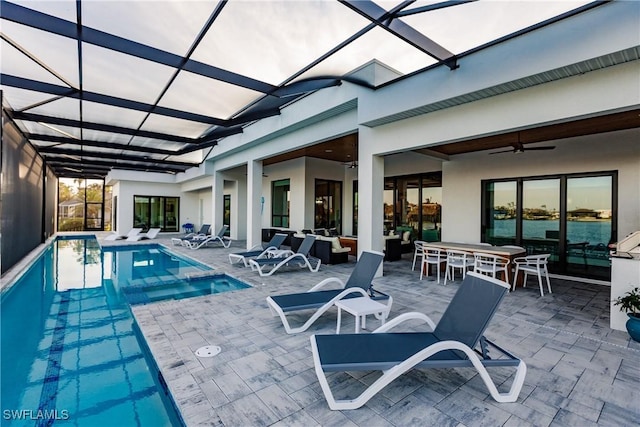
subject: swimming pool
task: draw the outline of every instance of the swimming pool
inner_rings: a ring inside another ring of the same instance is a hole
[[[103,249],[105,269],[104,276],[104,282],[107,287],[113,289],[115,294],[124,299],[131,305],[142,304],[169,299],[182,299],[248,288],[249,285],[225,274],[216,272],[209,267],[178,255],[159,245],[140,245],[138,246],[117,246]]]
[[[147,303],[158,298],[149,290],[158,285],[178,285],[180,277],[203,283],[214,279],[197,277],[207,273],[208,267],[175,255],[160,246],[130,247],[102,251],[94,238],[57,239],[39,258],[22,277],[0,297],[2,388],[0,424],[5,425],[51,425],[52,421],[68,423],[78,426],[114,425],[161,426],[184,425],[164,387],[162,378],[134,321],[124,289],[139,287],[148,294]],[[164,293],[163,298],[176,298],[176,293]],[[179,298],[187,292],[177,292]]]

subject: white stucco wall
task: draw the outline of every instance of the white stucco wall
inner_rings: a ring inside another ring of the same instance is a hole
[[[264,197],[264,203],[261,211],[262,227],[271,227],[272,198],[271,193],[272,182],[286,179],[290,179],[290,224],[288,228],[297,230],[303,228],[305,220],[303,207],[306,199],[306,192],[310,190],[305,187],[305,158],[299,158],[264,167],[264,175],[262,189],[262,197]]]
[[[212,192],[210,187],[207,189],[202,189],[197,192],[198,204],[198,208],[190,217],[193,223],[195,223],[198,228],[204,223],[209,224],[213,224],[212,205]]]
[[[180,184],[170,183],[159,183],[139,181],[131,181],[121,180],[113,186],[113,196],[118,196],[118,211],[117,232],[122,233],[126,233],[133,227],[134,195],[151,196],[180,197],[180,209],[178,221],[178,225],[185,223],[188,217],[193,222],[196,218],[198,210],[198,192],[182,192]]]
[[[551,70],[640,45],[640,32],[637,27],[640,20],[640,7],[637,1],[616,1],[599,7],[537,30],[523,36],[501,43],[460,59],[460,67],[452,72],[446,67],[438,67],[428,72],[419,74],[371,93],[363,93],[359,101],[360,122],[364,123],[403,111],[454,97]],[[607,84],[593,87],[602,90],[604,95],[599,99],[604,103],[617,103],[619,97],[633,98],[632,103],[637,103],[640,83],[636,73],[634,80],[629,83],[627,91],[607,92]],[[568,113],[566,107],[549,110],[536,110],[541,115],[557,112]],[[581,102],[574,102],[573,109],[580,110],[583,106]],[[519,104],[519,108],[509,113],[517,116],[523,106]],[[499,122],[502,118],[493,116],[491,120]],[[575,101],[580,98],[569,98],[565,102]],[[592,73],[585,73],[584,77],[589,78]],[[397,142],[402,144],[403,139],[397,138]]]
[[[341,206],[340,218],[342,226],[347,222],[351,222],[350,218],[345,217],[344,207],[346,203],[352,203],[349,196],[349,202],[347,202],[345,192],[345,172],[346,166],[340,163],[314,158],[307,157],[306,160],[306,172],[305,170],[306,179],[305,183],[308,190],[305,199],[304,209],[305,211],[305,218],[304,227],[300,228],[312,229],[315,228],[315,183],[316,179],[320,179],[334,181],[338,181],[343,183],[342,188],[343,193],[341,198],[342,208]]]
[[[416,152],[411,151],[387,156],[384,158],[385,174],[386,177],[398,176],[415,174],[427,172],[433,172],[442,170],[442,161],[430,157]]]

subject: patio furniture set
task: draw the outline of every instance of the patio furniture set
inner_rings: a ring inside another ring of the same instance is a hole
[[[444,285],[455,278],[455,271],[459,269],[462,273],[463,279],[469,270],[496,278],[499,274],[505,282],[511,283],[511,291],[515,290],[517,285],[526,286],[528,275],[532,274],[537,276],[541,296],[544,296],[543,277],[546,281],[548,293],[552,293],[548,272],[548,260],[551,254],[542,254],[526,255],[526,251],[523,247],[509,245],[501,246],[494,246],[485,243],[475,244],[452,242],[434,242],[414,241],[415,249],[413,260],[412,269],[415,270],[416,262],[420,259],[420,280],[432,270],[436,269],[437,283],[440,283],[441,268],[444,268]],[[509,277],[512,265],[514,269],[512,282]],[[520,279],[520,272],[524,274]]]

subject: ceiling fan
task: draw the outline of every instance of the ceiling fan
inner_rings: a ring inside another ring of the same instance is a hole
[[[522,153],[526,151],[532,151],[551,150],[556,148],[554,146],[531,147],[525,148],[520,139],[520,132],[518,132],[518,140],[516,143],[512,144],[512,148],[507,150],[500,151],[489,153],[490,154],[513,153]]]
[[[354,142],[352,145],[352,152],[351,154],[347,154],[347,158],[351,158],[353,160],[349,160],[345,162],[342,164],[348,166],[349,169],[354,169],[358,167],[358,164],[356,159],[357,153],[357,149]]]
[[[347,166],[348,166],[349,169],[353,169],[358,167],[357,161],[354,160],[350,162],[344,162],[343,164]]]

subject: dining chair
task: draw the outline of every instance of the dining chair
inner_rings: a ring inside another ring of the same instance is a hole
[[[423,247],[423,252],[421,265],[420,272],[420,279],[421,281],[425,272],[429,267],[429,265],[435,265],[437,270],[437,284],[440,280],[440,267],[442,263],[446,262],[446,259],[442,249],[427,247]]]
[[[536,274],[538,278],[539,287],[541,296],[544,296],[542,277],[544,274],[547,284],[548,292],[552,294],[547,265],[550,254],[539,254],[537,255],[531,255],[523,257],[514,258],[515,268],[515,273],[512,287],[512,291],[515,290],[519,271],[524,272],[523,287],[526,287],[527,277],[529,273]]]
[[[509,278],[508,267],[510,262],[507,258],[492,254],[476,252],[478,253],[474,253],[474,271],[483,274],[496,278],[497,273],[501,271],[504,275],[504,281],[509,283]]]
[[[464,251],[450,249],[446,251],[447,256],[446,261],[446,269],[445,274],[444,285],[446,285],[449,277],[453,280],[455,280],[455,269],[462,269],[462,278],[464,279],[466,275],[467,269],[474,266],[474,257],[472,253]]]
[[[516,245],[503,245],[500,247],[510,249],[516,249],[520,250],[526,254],[527,250],[524,247]],[[510,269],[511,272],[515,274],[515,264],[512,262]]]
[[[417,259],[423,255],[423,245],[427,242],[420,240],[415,240],[414,243],[415,248],[412,267],[412,271],[415,270],[415,266]]]

